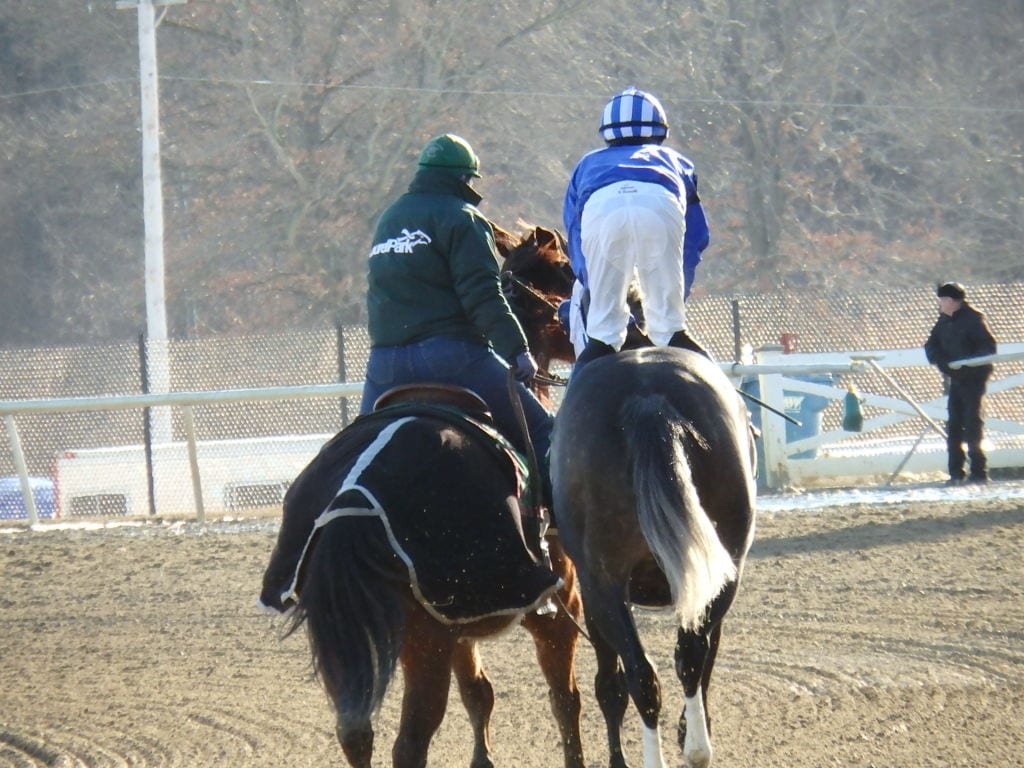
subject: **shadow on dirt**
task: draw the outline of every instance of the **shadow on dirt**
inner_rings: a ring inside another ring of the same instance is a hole
[[[963,532],[984,527],[1003,527],[1024,523],[1024,503],[1010,508],[983,510],[972,510],[959,514],[948,506],[928,517],[888,522],[871,522],[840,529],[793,537],[760,540],[755,538],[749,556],[755,560],[815,551],[852,551],[879,546],[896,546],[942,540],[958,536]]]

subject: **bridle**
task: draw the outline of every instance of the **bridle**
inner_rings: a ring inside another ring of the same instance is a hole
[[[509,282],[522,291],[534,302],[546,308],[547,312],[546,321],[558,321],[558,305],[551,302],[541,293],[510,271],[506,270],[501,274],[501,278]],[[550,386],[565,387],[568,383],[567,379],[549,371],[541,369],[534,377],[534,381],[539,384]]]
[[[535,302],[543,305],[548,311],[548,315],[547,320],[557,320],[558,305],[551,302],[541,293],[510,271],[506,270],[500,274],[503,280],[507,280],[518,288],[522,290]]]

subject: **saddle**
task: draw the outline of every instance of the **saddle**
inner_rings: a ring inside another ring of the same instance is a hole
[[[440,383],[417,383],[393,387],[382,394],[375,402],[373,408],[375,412],[394,405],[412,403],[441,405],[456,409],[477,420],[493,426],[493,418],[486,403],[479,395],[464,387]]]

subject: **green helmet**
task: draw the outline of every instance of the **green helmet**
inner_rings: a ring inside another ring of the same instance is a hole
[[[470,174],[476,177],[480,177],[479,168],[479,160],[469,143],[465,139],[453,134],[444,134],[431,139],[425,146],[421,152],[418,165],[422,168],[436,168],[457,175]]]

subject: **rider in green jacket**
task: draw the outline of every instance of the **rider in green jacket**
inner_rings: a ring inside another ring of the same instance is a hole
[[[452,166],[429,165],[434,155],[424,157],[406,193],[384,211],[378,222],[369,259],[367,303],[370,335],[374,348],[409,344],[438,336],[491,346],[505,360],[518,367],[518,356],[528,354],[525,336],[501,292],[497,257],[492,226],[475,206],[483,199],[462,177],[478,176],[476,159],[471,150],[456,137],[441,136],[427,146],[448,162],[465,164]],[[528,381],[532,376],[526,364],[521,374]]]
[[[453,384],[472,390],[485,401],[499,430],[522,452],[526,447],[508,391],[509,367],[515,375],[531,441],[540,466],[540,485],[549,510],[550,484],[546,464],[553,418],[527,387],[538,370],[521,327],[501,291],[498,256],[492,226],[476,207],[482,198],[469,184],[479,175],[479,160],[467,141],[450,133],[430,139],[420,155],[417,171],[406,192],[384,211],[378,222],[369,256],[367,301],[371,346],[360,412],[369,412],[379,397],[393,386],[426,382]]]
[[[532,444],[538,459],[542,492],[549,510],[550,488],[546,463],[553,417],[526,387],[538,370],[520,325],[501,292],[498,257],[492,227],[476,207],[482,198],[469,184],[479,173],[479,162],[467,141],[450,133],[433,139],[422,150],[418,169],[407,191],[380,216],[369,257],[367,299],[371,345],[360,413],[369,413],[381,395],[396,385],[438,383],[462,386],[483,398],[498,430],[522,453],[527,448],[509,396],[508,370],[514,370]],[[295,568],[313,523],[301,515],[288,516],[287,504],[278,542],[265,573],[260,603],[279,612],[289,607],[281,601],[295,575]],[[540,510],[527,510],[522,522],[527,543],[535,554],[543,554]]]

